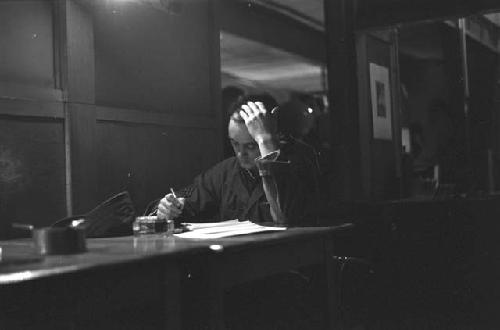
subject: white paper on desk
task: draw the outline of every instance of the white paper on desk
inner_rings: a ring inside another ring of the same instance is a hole
[[[234,219],[236,220],[229,220],[220,222],[202,223],[184,223],[189,230],[195,230],[207,228],[213,228],[231,226],[237,225],[241,223],[238,219]],[[245,221],[248,222],[250,221]]]
[[[247,221],[230,220],[228,221],[213,223],[190,223],[185,225],[192,230],[191,231],[175,235],[178,237],[186,238],[209,239],[214,239],[232,236],[249,234],[267,231],[279,231],[286,230],[286,227],[269,227],[263,226]]]

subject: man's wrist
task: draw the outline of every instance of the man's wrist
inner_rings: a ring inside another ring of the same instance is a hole
[[[268,169],[261,169],[263,170],[259,170],[259,176],[263,177],[267,177],[272,175],[271,171]]]
[[[261,136],[256,139],[257,144],[258,144],[261,155],[266,155],[279,149],[279,145],[276,137],[272,135],[267,135],[269,136]]]

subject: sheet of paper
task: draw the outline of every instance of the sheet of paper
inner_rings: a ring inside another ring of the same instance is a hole
[[[263,226],[247,221],[230,220],[216,223],[190,223],[185,225],[192,230],[174,236],[185,238],[208,239],[214,239],[239,235],[249,234],[267,231],[279,231],[286,230],[286,227],[271,227]]]
[[[239,225],[237,224],[242,223],[237,219],[233,220],[229,220],[220,222],[202,223],[183,223],[191,230],[196,230],[206,228],[210,228],[221,227]]]

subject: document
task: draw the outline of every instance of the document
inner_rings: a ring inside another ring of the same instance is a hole
[[[286,230],[286,227],[274,227],[262,226],[249,221],[230,220],[216,223],[187,223],[185,224],[189,231],[181,234],[177,234],[174,236],[185,238],[208,239],[214,239],[239,235],[243,235],[267,231],[279,231]]]

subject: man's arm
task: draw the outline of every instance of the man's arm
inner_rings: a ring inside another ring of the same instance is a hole
[[[263,184],[263,188],[270,206],[273,219],[277,224],[294,225],[312,225],[316,224],[319,200],[319,187],[318,183],[319,169],[315,160],[315,154],[312,148],[289,143],[278,151],[256,160],[256,162]]]
[[[270,211],[274,222],[281,224],[302,224],[314,222],[315,219],[305,219],[314,213],[318,195],[316,169],[310,165],[311,160],[307,160],[305,153],[297,152],[291,150],[281,150],[277,137],[276,124],[261,102],[250,102],[246,105],[243,105],[240,114],[244,120],[249,132],[258,144],[261,155],[256,161],[263,184],[263,189],[270,206]]]
[[[168,194],[160,200],[158,207],[158,215],[164,218],[173,219],[179,218],[183,221],[211,220],[217,212],[220,198],[218,190],[220,180],[219,175],[224,164],[219,163],[213,167],[197,176],[191,185],[177,192],[178,198],[174,198],[173,194]]]

